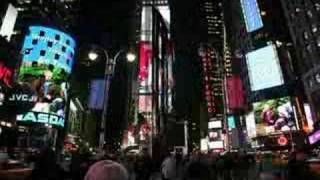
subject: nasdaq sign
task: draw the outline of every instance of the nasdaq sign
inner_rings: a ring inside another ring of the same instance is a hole
[[[258,4],[256,0],[241,0],[242,11],[243,13],[246,25],[247,32],[252,32],[259,29],[263,27],[263,24],[259,9]]]
[[[28,112],[22,115],[18,115],[17,117],[17,121],[24,122],[31,122],[47,124],[52,125],[63,127],[64,127],[64,118],[60,116],[58,116],[54,114],[45,113],[35,112]]]

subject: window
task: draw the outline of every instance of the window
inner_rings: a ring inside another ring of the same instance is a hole
[[[67,63],[69,66],[70,64],[70,60],[68,58]]]
[[[310,53],[312,53],[312,46],[310,44],[306,46],[307,51]]]
[[[318,31],[317,25],[316,24],[312,24],[312,32],[315,33]]]
[[[55,39],[58,40],[60,40],[60,35],[55,35]]]
[[[307,14],[310,19],[311,17],[312,19],[313,15],[310,9],[309,11],[308,9]]]
[[[53,42],[49,41],[48,40],[47,45],[48,47],[52,47],[53,46]]]
[[[40,56],[45,56],[46,52],[45,50],[41,50],[40,52]]]
[[[70,40],[67,40],[66,43],[68,45],[70,45]]]
[[[37,39],[33,39],[32,42],[33,45],[35,45],[39,42],[38,41]]]
[[[315,3],[315,7],[317,11],[320,11],[320,3]]]
[[[303,35],[304,33],[304,38],[305,40],[309,39],[309,37],[308,32],[304,31]]]
[[[39,35],[41,36],[45,36],[45,32],[44,31],[40,31]]]
[[[60,56],[59,54],[55,54],[55,58],[54,56],[55,60],[59,60]]]
[[[62,46],[62,52],[66,52],[66,47],[64,46]]]

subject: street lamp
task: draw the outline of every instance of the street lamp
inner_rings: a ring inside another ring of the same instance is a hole
[[[105,63],[104,80],[105,84],[104,91],[104,99],[102,116],[101,121],[99,137],[99,148],[102,152],[105,142],[106,118],[107,114],[109,91],[109,89],[111,81],[118,58],[121,53],[125,53],[125,51],[124,50],[120,50],[115,54],[113,58],[111,58],[106,50],[102,48],[98,48],[93,50],[88,53],[88,58],[92,61],[96,61],[99,56],[99,55],[97,51],[98,50],[103,52],[106,59]],[[132,62],[136,60],[136,56],[135,54],[131,52],[126,52],[126,57],[128,62]]]
[[[98,55],[97,53],[92,51],[93,52],[89,52],[88,56],[91,61],[95,61],[97,59]]]

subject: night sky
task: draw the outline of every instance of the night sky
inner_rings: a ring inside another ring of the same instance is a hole
[[[195,19],[187,18],[190,13],[194,13],[192,2],[186,3],[184,7],[178,6],[178,2],[171,4],[172,14],[172,32],[176,50],[175,55],[174,72],[176,85],[175,89],[176,95],[174,104],[178,117],[190,117],[190,112],[192,108],[199,108],[195,106],[200,103],[201,87],[200,77],[201,73],[197,59],[196,41],[197,37],[196,29],[194,25],[196,23]],[[129,44],[133,44],[135,39],[135,18],[135,2],[128,0],[114,0],[108,1],[108,5],[97,4],[98,0],[91,1],[83,1],[81,5],[81,9],[78,26],[75,33],[78,38],[79,47],[86,46],[90,43],[98,44],[111,52],[111,54],[115,54],[114,50],[120,48]],[[117,97],[123,97],[125,85],[126,76],[125,73],[127,71],[126,64],[120,64],[117,70],[111,90],[111,95],[115,100],[110,100],[110,108],[119,110],[125,108],[117,101]],[[101,65],[94,69],[99,71],[96,75],[95,72],[88,72],[95,76],[102,74],[103,70]],[[83,73],[76,73],[82,78]],[[185,23],[187,23],[187,29]]]

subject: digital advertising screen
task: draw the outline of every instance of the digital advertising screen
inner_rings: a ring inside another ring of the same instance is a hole
[[[67,91],[68,87],[67,80],[71,72],[74,59],[75,49],[76,44],[73,38],[63,32],[51,28],[40,26],[31,26],[28,33],[25,38],[23,46],[24,51],[22,64],[21,65],[18,79],[20,83],[27,84],[37,96],[37,101],[31,111],[17,116],[17,121],[34,122],[56,125],[57,126],[64,127],[65,106],[67,95]]]
[[[318,142],[320,139],[320,130],[318,130],[316,131],[310,135],[308,136],[308,140],[310,144],[314,144]]]
[[[233,130],[231,129],[236,128],[235,119],[235,117],[233,116],[228,116],[227,118],[228,130]]]
[[[263,24],[262,19],[260,13],[259,7],[257,1],[258,0],[241,0],[241,2],[242,10],[245,21],[247,32],[249,32],[249,33],[257,30],[263,27]]]
[[[274,133],[278,133],[286,131],[295,130],[296,130],[296,128],[294,112],[292,105],[290,101],[290,97],[280,97],[282,98],[271,99],[258,102],[254,103],[253,105],[254,111],[254,115],[256,126],[256,131],[258,136],[268,135]]]
[[[251,89],[252,91],[256,91],[283,85],[284,83],[282,72],[279,62],[278,53],[277,55],[276,47],[273,45],[269,45],[267,46],[259,49],[248,53],[246,54],[246,58],[249,74]]]

